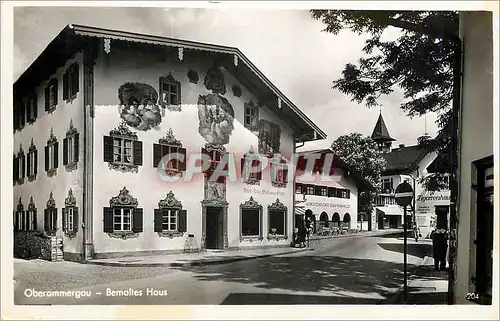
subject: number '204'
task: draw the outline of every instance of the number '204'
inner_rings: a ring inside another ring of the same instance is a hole
[[[473,293],[467,293],[466,295],[466,299],[469,300],[475,300],[479,299],[479,295],[477,293],[471,292]]]

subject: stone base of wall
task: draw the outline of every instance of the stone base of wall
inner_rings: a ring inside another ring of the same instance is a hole
[[[76,253],[64,252],[63,255],[63,260],[66,261],[70,261],[80,263],[84,263],[85,261],[82,254],[80,253]]]

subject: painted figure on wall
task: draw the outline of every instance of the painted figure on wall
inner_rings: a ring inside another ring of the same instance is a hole
[[[139,130],[148,130],[159,125],[162,119],[160,108],[158,105],[158,93],[152,86],[142,83],[126,83],[119,88],[118,95],[120,102],[120,116],[128,125]]]
[[[261,119],[259,122],[259,132],[258,137],[259,141],[258,142],[259,154],[268,155],[274,155],[275,153],[279,153],[280,149],[280,143],[281,129],[278,125],[268,121]]]
[[[234,128],[233,124],[234,118],[234,110],[228,100],[221,96],[216,94],[209,94],[205,96],[199,96],[198,103],[199,131],[200,135],[205,138],[208,143],[216,145],[223,145],[229,143],[230,136]]]

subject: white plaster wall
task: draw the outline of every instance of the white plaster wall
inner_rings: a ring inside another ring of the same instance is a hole
[[[306,210],[310,209],[316,217],[316,221],[320,221],[320,216],[322,212],[326,212],[328,215],[329,221],[331,221],[334,213],[338,213],[342,222],[346,214],[349,214],[351,219],[349,228],[352,229],[356,228],[357,220],[358,198],[358,192],[356,184],[352,178],[348,177],[339,169],[335,169],[335,176],[331,176],[332,180],[323,179],[323,175],[316,173],[314,176],[313,182],[306,180],[312,177],[310,173],[305,173],[297,177],[296,182],[298,183],[309,184],[307,183],[329,187],[342,188],[350,190],[350,199],[313,195],[305,195],[306,201],[304,204],[304,209]],[[302,200],[303,198],[302,194],[296,193],[296,200]]]
[[[18,152],[21,143],[26,156],[32,139],[38,150],[37,176],[35,181],[31,182],[25,177],[24,184],[14,186],[13,190],[14,204],[16,208],[21,196],[25,211],[32,195],[37,209],[37,230],[44,230],[44,209],[52,191],[58,212],[58,235],[62,235],[62,209],[70,188],[72,188],[79,210],[79,220],[82,221],[83,211],[83,145],[83,69],[81,65],[82,54],[78,53],[74,58],[69,60],[52,75],[47,75],[46,81],[42,82],[35,88],[37,96],[37,118],[33,125],[28,124],[20,131],[14,132],[14,154]],[[79,131],[79,160],[77,169],[68,173],[63,163],[63,140],[66,136],[71,118],[74,126]],[[75,61],[80,64],[79,89],[76,99],[68,104],[63,99],[63,75],[67,68]],[[45,170],[45,147],[49,138],[51,126],[54,130],[54,134],[57,138],[59,143],[58,167],[56,176],[49,178]],[[56,76],[58,80],[58,103],[54,112],[50,114],[45,111],[45,88],[49,80]],[[64,252],[77,253],[82,253],[82,229],[80,224],[77,235],[73,238],[64,237]]]
[[[461,118],[460,160],[459,190],[459,217],[457,253],[457,277],[456,300],[457,304],[465,304],[469,302],[465,299],[467,292],[473,290],[470,277],[474,272],[475,257],[473,241],[475,237],[475,200],[471,192],[471,184],[475,175],[472,171],[472,162],[493,155],[493,53],[492,22],[491,13],[485,12],[467,12],[460,14],[460,31],[464,46],[463,87]]]
[[[187,150],[187,154],[200,153],[205,144],[205,140],[198,132],[197,102],[199,95],[205,95],[210,93],[203,84],[207,69],[213,65],[213,61],[197,59],[179,62],[176,56],[166,60],[137,52],[129,53],[113,50],[112,42],[110,55],[106,57],[100,56],[95,66],[95,97],[96,111],[94,131],[94,241],[96,253],[134,251],[165,250],[179,250],[184,248],[185,238],[170,239],[159,237],[154,231],[154,209],[171,189],[187,211],[187,233],[194,234],[199,246],[201,241],[202,227],[202,209],[201,202],[204,197],[204,183],[201,175],[197,175],[193,181],[170,183],[161,181],[157,176],[157,169],[152,165],[153,146],[171,127],[175,135]],[[139,82],[146,83],[159,90],[159,77],[170,74],[182,84],[182,111],[167,111],[160,124],[161,130],[135,131],[143,144],[143,166],[139,167],[139,173],[123,173],[109,169],[108,164],[103,162],[103,136],[118,125],[121,120],[117,108],[108,105],[118,105],[118,88],[126,82]],[[293,185],[291,181],[286,188],[273,188],[266,179],[269,173],[264,173],[260,188],[269,194],[252,194],[244,192],[245,186],[241,183],[227,182],[228,220],[228,238],[230,247],[258,246],[271,244],[267,241],[267,206],[278,199],[288,207],[288,234],[291,240],[293,209],[292,199]],[[144,208],[143,231],[136,239],[121,240],[113,239],[103,232],[103,207],[108,207],[110,198],[117,195],[124,186],[138,199],[139,207]],[[232,76],[224,72],[227,93],[223,96],[231,103],[235,113],[234,128],[229,143],[225,146],[228,152],[236,154],[236,167],[240,167],[240,157],[252,147],[258,151],[258,138],[243,126],[243,105],[250,100],[259,101],[243,85],[239,84],[242,89],[242,97],[233,96],[231,88],[236,81]],[[239,243],[239,206],[251,196],[263,206],[263,226],[264,238],[262,242]],[[291,130],[286,126],[286,121],[279,119],[266,108],[262,106],[259,111],[259,118],[270,120],[281,126],[281,153],[287,157],[292,153],[293,143]],[[190,68],[199,73],[199,80],[196,85],[188,81],[187,73]],[[284,245],[290,242],[285,240],[279,242]]]

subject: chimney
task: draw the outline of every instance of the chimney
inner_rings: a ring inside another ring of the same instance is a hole
[[[405,144],[399,144],[399,148],[404,148],[405,146]]]

